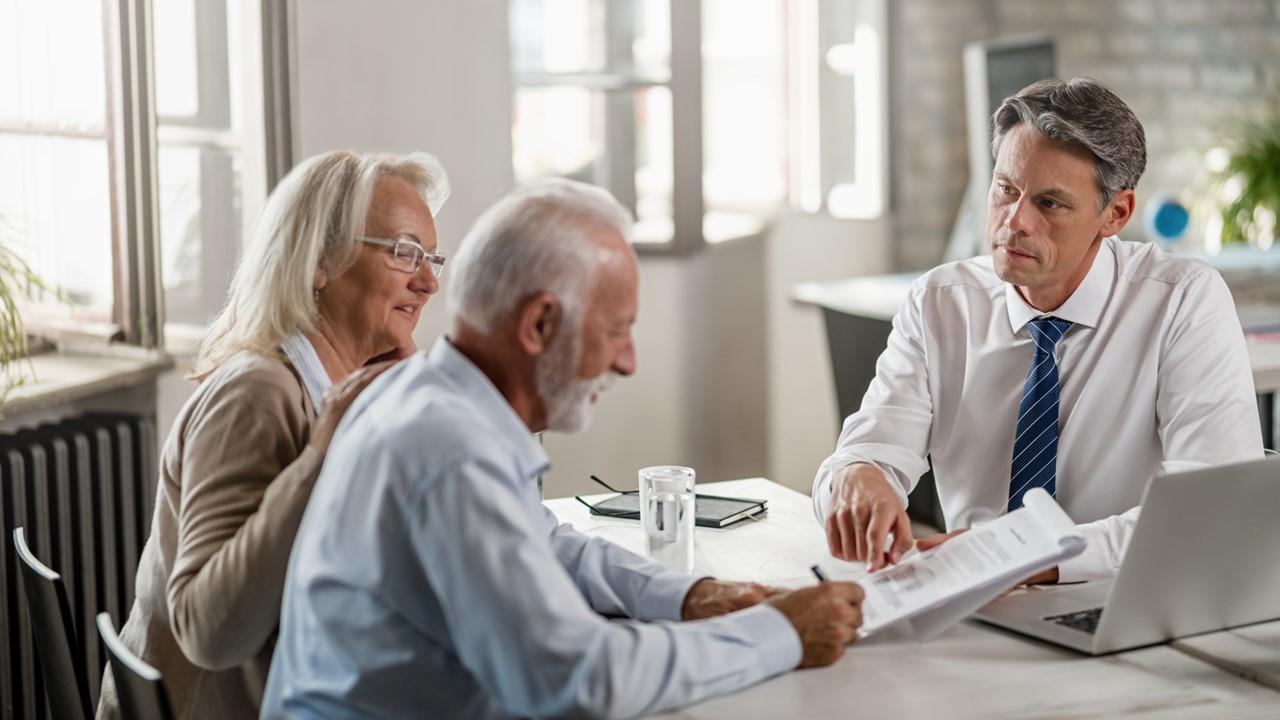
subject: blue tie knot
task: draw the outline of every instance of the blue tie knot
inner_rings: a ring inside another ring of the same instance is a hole
[[[1068,321],[1050,316],[1030,320],[1028,328],[1032,338],[1038,347],[1046,345],[1051,349],[1060,340],[1072,324]]]

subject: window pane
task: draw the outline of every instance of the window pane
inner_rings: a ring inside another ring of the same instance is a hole
[[[782,0],[703,0],[703,47],[704,197],[707,216],[704,231],[709,242],[758,231],[759,219],[782,204],[786,193],[786,97],[785,6]]]
[[[636,242],[667,242],[672,237],[672,115],[670,90],[662,86],[629,91],[599,91],[572,87],[528,88],[517,90],[513,134],[515,175],[519,183],[547,175],[568,177],[605,187],[634,212],[637,220]]]
[[[511,0],[510,19],[513,66],[516,72],[635,72],[665,76],[668,72],[670,53],[670,24],[668,0]]]
[[[247,36],[244,12],[258,12],[244,3],[219,0],[166,0],[167,10],[156,14],[157,34],[170,33],[172,42],[156,44],[157,64],[171,61],[177,66],[167,78],[157,69],[158,145],[158,175],[162,285],[165,296],[165,319],[173,332],[180,325],[200,327],[208,323],[225,302],[234,265],[240,249],[243,223],[245,145],[247,126],[259,119],[242,117],[255,105],[241,96],[250,91],[244,77],[247,53],[260,52],[260,46]],[[190,335],[190,327],[171,334],[178,336]]]
[[[156,96],[156,114],[162,117],[194,117],[199,112],[199,81],[197,61],[197,45],[195,0],[164,0],[154,3],[154,41]]]
[[[654,87],[637,93],[636,122],[636,226],[632,238],[637,242],[668,242],[674,237],[673,216],[673,175],[672,102],[670,90],[664,87]]]
[[[597,130],[593,102],[599,95],[582,88],[566,88],[523,89],[516,92],[513,138],[515,174],[519,182],[549,174],[591,180],[591,167],[598,162],[603,154],[603,140]]]
[[[64,0],[33,2],[26,0],[0,0],[0,126],[56,126],[101,134],[103,130],[106,105],[101,0]]]
[[[178,146],[161,147],[158,160],[160,202],[161,252],[166,318],[169,322],[206,323],[223,303],[240,244],[239,168],[233,154],[220,150]]]
[[[854,185],[858,182],[857,163],[858,114],[857,109],[857,82],[867,82],[876,68],[868,67],[867,48],[858,43],[859,10],[854,3],[828,2],[824,7],[823,23],[820,34],[823,61],[821,67],[821,90],[825,108],[822,120],[823,153],[826,164],[823,181],[825,186]]]
[[[112,243],[107,146],[103,140],[4,134],[0,135],[0,212],[17,231],[19,253],[45,282],[57,289],[88,318],[110,321],[113,298]]]

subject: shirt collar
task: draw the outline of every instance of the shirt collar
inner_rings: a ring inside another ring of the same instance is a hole
[[[510,440],[517,454],[517,461],[531,478],[541,474],[550,467],[549,459],[544,449],[490,379],[446,338],[442,337],[435,342],[427,357],[428,364],[436,368],[459,388],[462,394],[473,403],[482,418],[491,425],[502,437]]]
[[[1116,265],[1112,244],[1115,238],[1107,237],[1103,241],[1086,276],[1068,299],[1056,309],[1047,313],[1030,306],[1022,297],[1012,283],[1005,283],[1006,305],[1012,331],[1016,335],[1030,321],[1039,317],[1050,315],[1070,322],[1074,325],[1081,325],[1091,328],[1096,328],[1114,284]]]
[[[325,393],[332,386],[332,381],[325,370],[313,345],[303,333],[294,333],[281,341],[281,349],[299,376],[310,400],[314,412],[318,414],[323,406]]]

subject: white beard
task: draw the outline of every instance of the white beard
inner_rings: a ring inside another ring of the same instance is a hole
[[[598,396],[608,389],[616,378],[616,373],[607,371],[594,378],[580,379],[576,377],[576,367],[580,344],[575,331],[569,340],[562,340],[554,345],[538,362],[535,372],[537,389],[547,414],[547,430],[573,434],[586,429],[591,421],[594,407],[593,396]]]

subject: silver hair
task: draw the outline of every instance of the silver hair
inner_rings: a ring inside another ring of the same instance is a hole
[[[434,216],[450,194],[447,174],[435,156],[421,151],[405,155],[334,151],[311,157],[297,165],[271,193],[233,276],[227,302],[212,323],[203,341],[193,367],[192,378],[203,379],[234,354],[243,351],[270,353],[289,335],[312,329],[318,312],[313,290],[317,272],[322,268],[332,277],[342,273],[354,262],[377,182],[384,177],[398,177],[413,185]]]
[[[1120,190],[1135,188],[1145,168],[1147,155],[1144,129],[1134,113],[1122,99],[1107,87],[1090,78],[1074,78],[1065,81],[1054,78],[1037,81],[1004,100],[992,117],[993,130],[992,153],[996,158],[1005,135],[1017,125],[1024,124],[1041,135],[1088,152],[1094,158],[1094,177],[1099,190],[1099,209],[1105,208]]]
[[[465,237],[453,261],[452,278],[445,291],[450,314],[487,333],[535,294],[548,291],[557,297],[564,311],[564,328],[575,332],[599,257],[591,236],[602,229],[612,229],[627,238],[632,222],[629,212],[605,190],[579,182],[558,178],[545,180],[513,191],[480,216]]]

